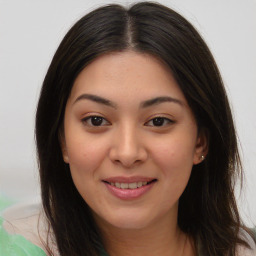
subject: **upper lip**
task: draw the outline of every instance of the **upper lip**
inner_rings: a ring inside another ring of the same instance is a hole
[[[109,183],[117,183],[115,182],[122,183],[126,183],[143,182],[149,182],[153,180],[155,180],[157,179],[153,177],[137,176],[126,177],[122,176],[117,176],[113,177],[109,177],[102,180]]]

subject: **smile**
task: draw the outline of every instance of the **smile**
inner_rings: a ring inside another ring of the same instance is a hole
[[[143,186],[145,186],[157,180],[155,180],[155,179],[153,180],[148,182],[146,181],[132,182],[132,183],[110,182],[104,181],[107,183],[118,188],[125,189],[135,189],[139,188]]]
[[[142,179],[134,178],[130,178],[125,180],[125,178],[117,179],[109,178],[111,179],[103,180],[103,181],[109,192],[116,197],[123,200],[133,200],[141,197],[149,191],[151,190],[151,189],[157,181],[157,179],[152,179],[146,178]],[[128,181],[129,180],[131,182],[125,182],[126,180]],[[138,181],[133,181],[136,179]]]

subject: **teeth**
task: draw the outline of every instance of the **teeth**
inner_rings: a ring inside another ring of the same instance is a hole
[[[129,189],[133,189],[137,188],[137,184],[135,183],[129,183],[129,186],[128,184]]]
[[[137,182],[129,183],[124,183],[114,182],[116,183],[111,182],[110,184],[113,186],[118,187],[116,188],[127,189],[134,189],[147,185],[147,182],[145,181],[141,182]]]
[[[128,183],[122,183],[120,184],[122,189],[127,189],[129,185]]]
[[[137,185],[137,187],[141,187],[142,186],[142,182],[138,182]]]

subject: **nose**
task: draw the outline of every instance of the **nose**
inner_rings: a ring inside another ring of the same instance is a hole
[[[113,139],[112,144],[109,155],[112,162],[120,164],[127,168],[129,168],[133,167],[133,166],[143,162],[147,159],[148,155],[142,136],[140,136],[134,127],[133,128],[129,125],[125,126],[119,128],[115,134]]]

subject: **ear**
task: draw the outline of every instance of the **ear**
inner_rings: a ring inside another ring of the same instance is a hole
[[[208,131],[205,129],[200,129],[200,131],[198,134],[194,155],[193,164],[195,165],[201,163],[206,157],[208,153],[209,139]]]
[[[61,149],[64,162],[68,164],[69,163],[69,159],[67,151],[65,138],[63,129],[60,129],[59,134],[58,132],[58,137]]]

